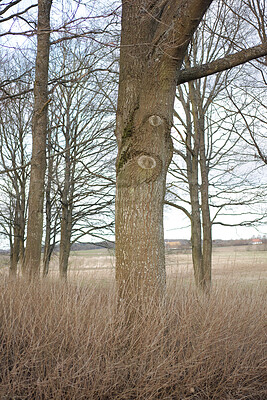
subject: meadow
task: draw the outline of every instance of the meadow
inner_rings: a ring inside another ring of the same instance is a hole
[[[260,246],[241,246],[215,247],[213,251],[213,282],[218,282],[232,281],[236,283],[248,283],[267,282],[267,249],[264,244]],[[69,276],[71,280],[76,279],[94,280],[106,282],[113,282],[115,278],[115,263],[114,250],[100,249],[91,250],[72,252],[70,257],[69,266]],[[171,252],[166,252],[166,262],[167,280],[171,280],[181,279],[185,282],[192,283],[193,279],[193,268],[191,256],[191,252],[187,250],[183,251]],[[58,270],[58,257],[56,254],[51,263],[51,275],[57,276]]]
[[[213,253],[213,287],[209,297],[196,293],[193,283],[190,253],[167,254],[167,291],[165,301],[158,305],[152,297],[145,306],[145,311],[137,316],[131,324],[125,323],[125,310],[117,308],[114,278],[114,256],[112,252],[104,250],[71,253],[69,279],[67,285],[57,280],[57,255],[53,258],[50,277],[31,286],[21,278],[12,281],[8,279],[6,272],[7,259],[1,258],[0,319],[0,398],[4,400],[41,399],[72,400],[76,399],[101,400],[121,399],[226,400],[265,400],[267,396],[267,348],[266,344],[267,312],[267,253],[265,249],[241,248],[217,248]]]

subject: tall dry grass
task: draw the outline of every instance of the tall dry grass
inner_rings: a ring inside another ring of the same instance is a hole
[[[152,299],[145,312],[130,326],[124,323],[123,310],[116,311],[115,291],[113,285],[89,284],[63,284],[48,281],[29,286],[21,280],[14,282],[3,280],[0,285],[1,294],[0,315],[1,328],[0,361],[0,396],[2,400],[43,399],[70,400],[79,399],[115,400],[128,399],[217,399],[221,400],[240,399],[263,400],[267,398],[266,375],[266,294],[263,287],[239,287],[235,285],[214,288],[210,298],[199,297],[188,285],[171,284],[168,289],[165,303],[159,306],[154,304]]]

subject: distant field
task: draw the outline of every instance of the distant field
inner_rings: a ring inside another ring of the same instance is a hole
[[[259,281],[267,283],[267,250],[260,246],[256,248],[249,246],[233,246],[231,247],[215,247],[213,253],[213,280],[228,279],[243,282],[255,282]],[[77,251],[71,252],[69,267],[69,273],[71,277],[91,278],[93,273],[95,279],[105,280],[114,279],[115,263],[114,250],[100,249],[95,250]],[[166,253],[167,276],[170,278],[182,278],[189,282],[193,277],[193,270],[191,257],[191,253],[175,253]],[[0,271],[6,272],[8,268],[9,259],[8,255],[0,255]],[[51,274],[56,275],[58,270],[58,254],[54,254],[51,264]]]

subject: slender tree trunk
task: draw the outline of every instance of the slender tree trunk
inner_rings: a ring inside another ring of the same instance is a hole
[[[203,127],[200,133],[200,159],[201,181],[201,203],[202,219],[203,241],[203,288],[205,291],[209,291],[211,284],[212,255],[212,226],[210,216],[209,195],[208,169],[205,151],[205,137],[204,120],[203,116]]]
[[[25,235],[25,223],[26,203],[26,181],[27,179],[25,174],[22,175],[21,196],[20,202],[19,217],[19,264],[22,265],[24,257],[25,249],[24,245]]]
[[[59,266],[60,278],[66,280],[67,278],[68,264],[70,252],[71,229],[71,226],[70,213],[67,207],[63,207],[62,210],[61,230],[60,251],[59,262]]]
[[[197,150],[198,155],[197,168],[200,167],[201,179],[201,185],[198,184],[198,197],[200,191],[201,197],[201,212],[200,229],[202,225],[203,243],[201,243],[201,281],[196,284],[204,291],[209,291],[211,283],[211,263],[212,249],[211,226],[209,204],[209,193],[208,170],[205,151],[205,122],[200,89],[199,85],[197,83],[189,82],[189,93],[191,101],[194,121],[194,129],[195,143],[197,140]]]
[[[67,119],[65,137],[65,150],[66,148],[65,157],[64,186],[61,202],[62,202],[61,230],[60,248],[59,265],[60,278],[67,280],[68,263],[70,251],[71,244],[70,243],[71,239],[72,221],[72,202],[74,187],[74,175],[75,164],[71,165],[70,148],[70,112],[69,103],[67,110]]]
[[[201,287],[203,279],[203,263],[202,250],[201,217],[200,213],[199,192],[199,184],[198,161],[198,157],[199,147],[197,142],[195,142],[194,149],[191,143],[191,133],[187,132],[187,139],[189,139],[190,143],[187,148],[187,174],[188,178],[190,199],[191,207],[191,237],[192,253],[192,257],[194,272],[194,276],[195,282],[197,287]],[[197,140],[196,135],[194,140]]]
[[[51,242],[47,242],[48,237],[47,235],[44,248],[43,263],[43,277],[45,277],[48,275],[49,271],[49,266],[51,258],[52,252],[52,247],[50,243]]]
[[[66,155],[65,177],[65,181],[62,199],[62,201],[61,231],[60,236],[61,234],[60,243],[59,268],[60,278],[66,280],[67,280],[68,263],[70,252],[71,243],[70,245],[71,238],[72,222],[72,206],[70,203],[71,193],[70,193],[72,185],[70,181],[71,177],[70,170],[71,166],[70,163],[69,150],[67,150]],[[69,144],[66,142],[66,146],[68,149]]]
[[[203,289],[204,281],[203,255],[202,248],[202,232],[200,199],[199,198],[200,191],[199,176],[199,162],[200,142],[199,119],[197,96],[196,96],[194,84],[190,81],[189,86],[189,97],[193,119],[192,124],[190,120],[190,129],[193,124],[194,128],[193,133],[190,131],[190,146],[187,152],[187,157],[190,161],[188,172],[188,177],[191,206],[191,233],[192,255],[195,282],[197,287]]]
[[[177,72],[181,66],[187,46],[204,12],[211,1],[190,2],[174,1],[164,2],[156,5],[154,1],[148,2],[146,10],[142,0],[131,2],[123,2],[120,65],[120,74],[116,130],[118,146],[117,167],[116,216],[116,279],[120,301],[129,304],[135,297],[138,301],[141,294],[147,296],[155,292],[160,294],[164,292],[166,279],[165,266],[165,254],[163,228],[163,207],[167,169],[172,157],[172,143],[170,135],[177,78]]]
[[[13,246],[11,250],[10,271],[10,275],[15,277],[16,276],[17,276],[18,267],[19,257],[19,241],[18,237],[15,236]],[[16,232],[14,232],[14,235],[16,235]]]
[[[13,258],[13,245],[11,229],[10,230],[9,242],[10,248],[10,259],[9,276],[12,277],[16,277],[17,272],[16,269],[15,267],[14,269]]]
[[[30,279],[38,277],[40,272],[41,250],[43,227],[43,210],[44,186],[46,163],[46,135],[47,131],[48,81],[49,48],[50,26],[50,12],[52,0],[38,0],[38,19],[37,42],[37,49],[34,93],[34,108],[32,138],[32,154],[29,199],[29,206],[26,249],[22,269],[24,273],[28,275]]]
[[[52,247],[50,243],[51,241],[51,211],[52,207],[51,202],[51,191],[52,183],[53,163],[53,159],[54,158],[50,157],[48,162],[47,175],[47,179],[45,195],[45,207],[46,211],[45,215],[46,219],[45,240],[44,248],[43,263],[43,277],[48,276],[50,258],[52,253],[51,248]],[[51,156],[51,129],[48,133],[47,144],[47,152],[48,156]]]
[[[44,248],[43,261],[43,277],[47,276],[49,271],[49,264],[51,256],[51,243],[50,245],[51,237],[51,225],[50,227],[51,219],[49,213],[47,213],[47,209],[48,207],[46,203],[46,221],[45,240]],[[48,201],[47,199],[46,202]]]
[[[197,287],[202,287],[204,278],[203,273],[203,262],[202,247],[201,220],[199,198],[199,194],[198,171],[198,164],[197,160],[193,160],[192,165],[192,173],[188,174],[189,180],[189,186],[191,206],[191,234],[192,256],[195,282]]]
[[[20,252],[19,243],[19,231],[18,208],[18,204],[16,201],[15,215],[14,219],[13,236],[13,244],[11,239],[10,254],[10,268],[9,273],[11,277],[16,277],[17,275],[18,266],[19,258],[19,250]]]

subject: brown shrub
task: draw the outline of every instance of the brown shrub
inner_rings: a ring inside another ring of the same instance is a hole
[[[65,399],[115,400],[130,399],[217,399],[221,400],[240,399],[262,400],[267,398],[266,375],[266,345],[264,335],[266,324],[266,300],[263,287],[248,288],[235,285],[213,288],[210,298],[198,296],[188,285],[171,284],[168,288],[165,303],[159,306],[151,301],[145,312],[130,325],[125,324],[123,310],[116,311],[115,291],[113,285],[89,284],[73,284],[63,285],[58,282],[45,281],[29,286],[22,280],[15,282],[6,280],[1,282],[0,313],[0,398],[4,400],[15,399]]]

